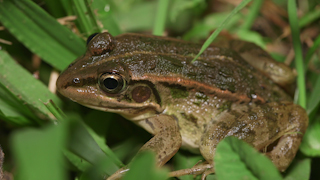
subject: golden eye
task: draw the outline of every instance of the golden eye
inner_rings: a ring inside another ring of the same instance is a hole
[[[102,74],[99,79],[99,85],[105,92],[109,93],[113,93],[113,94],[121,92],[125,87],[126,86],[126,82],[122,76],[117,74],[111,73],[104,73],[106,74]]]

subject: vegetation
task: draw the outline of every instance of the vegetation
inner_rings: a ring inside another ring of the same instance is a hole
[[[226,139],[219,144],[216,156],[216,174],[209,175],[207,179],[293,179],[320,179],[320,172],[316,170],[320,164],[320,115],[319,110],[320,94],[320,57],[319,53],[320,37],[319,33],[320,5],[318,0],[298,1],[298,5],[294,0],[257,0],[253,1],[245,0],[236,8],[238,1],[198,0],[135,0],[33,0],[0,0],[0,142],[5,154],[4,171],[13,174],[15,179],[50,180],[81,179],[101,179],[104,175],[109,176],[129,162],[139,149],[151,136],[139,127],[117,115],[88,109],[56,95],[54,85],[59,72],[66,68],[72,61],[85,52],[85,40],[90,34],[107,30],[113,35],[129,32],[151,33],[176,37],[195,42],[202,42],[208,38],[208,45],[220,31],[220,37],[237,38],[254,42],[270,52],[275,59],[291,66],[297,71],[297,87],[294,100],[308,111],[310,125],[295,160],[285,173],[280,173],[268,159],[243,142],[231,137]],[[159,169],[155,168],[153,154],[146,153],[138,156],[131,164],[131,171],[123,178],[127,180],[140,179],[157,180],[165,179],[168,169],[164,168]],[[203,159],[200,155],[196,155],[180,150],[169,163],[171,170],[190,168]],[[179,178],[185,180],[195,178],[190,175]],[[213,36],[209,37],[214,30]]]

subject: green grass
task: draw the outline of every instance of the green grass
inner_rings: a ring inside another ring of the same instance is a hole
[[[293,180],[308,179],[311,171],[314,179],[320,179],[320,173],[316,171],[320,153],[320,120],[319,107],[320,97],[319,54],[320,36],[314,37],[314,43],[310,48],[300,42],[300,33],[318,22],[320,18],[317,1],[308,0],[309,6],[297,7],[294,1],[277,1],[277,6],[289,11],[289,18],[282,17],[291,27],[291,37],[280,38],[282,29],[276,28],[276,37],[264,36],[251,29],[256,19],[261,16],[260,8],[265,8],[262,0],[251,1],[251,6],[246,5],[250,0],[245,1],[234,10],[235,6],[224,4],[226,8],[224,12],[205,13],[208,4],[202,0],[149,1],[145,0],[134,1],[130,0],[117,1],[105,0],[58,1],[44,0],[40,3],[27,0],[1,0],[0,5],[0,23],[7,29],[0,32],[0,39],[11,41],[13,45],[0,44],[0,143],[6,155],[4,169],[14,173],[15,179],[55,179],[98,179],[112,174],[117,170],[130,162],[139,149],[151,136],[140,128],[117,115],[88,109],[56,95],[47,88],[51,73],[65,69],[71,62],[85,52],[85,39],[92,33],[107,30],[113,35],[129,32],[146,32],[158,35],[173,34],[179,38],[195,41],[203,41],[215,30],[205,44],[209,45],[221,30],[237,36],[241,39],[250,40],[265,48],[272,42],[279,41],[294,48],[296,58],[290,65],[297,70],[298,103],[308,111],[310,125],[305,135],[298,154],[293,163],[285,173],[278,172],[269,160],[242,142],[232,138],[228,138],[219,144],[216,156],[216,175],[209,175],[207,179],[239,179],[244,176],[250,179],[260,179],[267,178]],[[125,176],[125,180],[140,179],[165,179],[168,169],[155,169],[152,153],[140,154],[130,165],[132,170]],[[180,150],[170,163],[174,170],[194,167],[203,157]],[[55,19],[74,15],[78,17],[75,21],[62,26]],[[35,66],[36,59],[34,54],[42,59],[41,65]],[[192,180],[192,175],[180,177],[184,180]],[[283,54],[276,54],[283,62],[285,58]],[[35,72],[39,72],[39,80],[32,75]],[[298,18],[296,12],[301,12],[302,16]],[[268,176],[262,174],[267,172]]]

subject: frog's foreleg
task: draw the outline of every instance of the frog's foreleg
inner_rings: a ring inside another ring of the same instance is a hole
[[[181,145],[182,141],[177,122],[172,116],[162,114],[143,120],[144,126],[148,126],[147,129],[154,133],[154,137],[152,138],[146,143],[141,148],[138,153],[143,151],[150,150],[156,153],[156,160],[157,166],[161,166],[165,164],[169,160],[170,160],[179,149]],[[109,177],[108,180],[119,179],[129,168],[125,167],[119,170]]]

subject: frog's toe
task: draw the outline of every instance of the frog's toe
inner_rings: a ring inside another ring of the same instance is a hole
[[[212,168],[207,170],[202,174],[201,179],[201,180],[205,180],[208,175],[211,174],[215,173],[215,172],[214,168]]]

